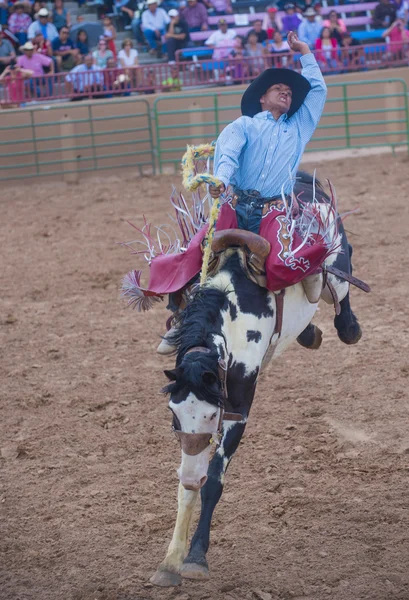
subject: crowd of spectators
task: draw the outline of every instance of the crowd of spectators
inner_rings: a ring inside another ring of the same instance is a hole
[[[106,91],[118,91],[128,94],[130,89],[138,84],[138,52],[130,36],[122,42],[122,48],[117,52],[115,23],[132,32],[139,44],[145,44],[150,53],[158,57],[166,57],[169,62],[168,76],[162,82],[165,89],[174,91],[181,88],[181,78],[175,63],[177,51],[194,46],[191,35],[198,32],[209,32],[203,43],[210,50],[215,61],[234,59],[230,74],[237,79],[245,75],[254,76],[265,67],[265,55],[283,55],[280,65],[291,66],[291,53],[286,38],[288,32],[293,31],[316,52],[316,56],[322,68],[336,69],[348,57],[358,66],[363,57],[354,46],[360,45],[348,32],[346,24],[334,8],[324,19],[321,14],[321,4],[313,0],[302,0],[296,4],[291,2],[284,4],[281,15],[276,5],[269,6],[260,19],[252,20],[252,27],[245,37],[240,36],[227,17],[233,11],[231,0],[162,0],[146,0],[144,11],[139,11],[137,0],[90,0],[89,4],[97,4],[103,32],[96,44],[90,44],[87,31],[77,25],[74,33],[72,18],[61,0],[54,0],[52,7],[42,0],[0,0],[0,79],[9,86],[15,97],[23,88],[21,82],[38,96],[40,87],[48,89],[51,84],[47,74],[65,73],[64,80],[68,91],[83,96]],[[409,0],[380,0],[373,13],[373,27],[382,28],[389,52],[402,57],[409,44],[408,20],[409,14]],[[153,71],[146,70],[144,76],[146,94],[155,90]],[[209,16],[219,16],[215,31],[209,23]],[[246,67],[238,61],[242,58],[248,59]]]

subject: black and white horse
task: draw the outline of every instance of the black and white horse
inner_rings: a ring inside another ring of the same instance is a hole
[[[173,426],[181,442],[182,458],[178,473],[179,478],[178,511],[174,533],[165,558],[151,579],[153,584],[165,586],[180,585],[182,578],[201,579],[208,577],[207,553],[212,515],[223,491],[225,472],[243,434],[254,397],[259,374],[269,360],[278,358],[297,337],[302,345],[312,347],[317,334],[316,327],[310,324],[319,303],[308,300],[301,282],[286,289],[282,307],[278,312],[277,295],[251,281],[244,272],[237,251],[229,249],[227,258],[221,268],[194,297],[182,314],[180,326],[174,341],[178,349],[175,370],[164,371],[171,383],[164,389],[169,395],[169,407],[173,414]],[[341,302],[341,313],[334,321],[340,338],[348,344],[358,340],[360,330],[349,304],[349,284],[334,277],[332,281]],[[347,272],[351,273],[349,248],[341,224],[342,250],[327,260]],[[202,503],[200,519],[188,550],[189,528],[194,506],[200,491]],[[313,194],[313,183],[311,177],[303,174],[297,185],[296,194],[304,190],[304,201]],[[315,193],[318,199],[321,193],[324,204],[327,198],[318,185]],[[277,318],[280,318],[280,332],[277,332]],[[212,450],[216,446],[212,459]]]

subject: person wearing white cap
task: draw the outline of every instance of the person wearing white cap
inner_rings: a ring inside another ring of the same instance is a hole
[[[52,42],[58,36],[58,32],[56,28],[53,24],[49,22],[49,13],[48,9],[43,7],[37,12],[38,19],[32,23],[28,29],[28,39],[30,40],[34,39],[35,36],[40,33],[43,35],[45,40]]]
[[[167,13],[171,19],[170,23],[167,27],[167,32],[165,35],[168,58],[169,61],[175,61],[175,52],[180,49],[185,48],[190,40],[188,25],[184,19],[180,17],[179,13],[176,9],[172,9]]]
[[[322,28],[322,23],[316,21],[317,13],[313,7],[308,7],[303,14],[304,18],[303,22],[299,25],[298,33],[299,39],[309,45],[310,49],[314,49],[316,40],[320,37],[320,35]]]
[[[147,0],[147,9],[143,12],[141,28],[150,47],[150,52],[153,53],[157,50],[159,54],[161,50],[161,41],[163,34],[164,36],[166,26],[170,23],[170,18],[164,9],[158,7],[158,3],[157,0]]]

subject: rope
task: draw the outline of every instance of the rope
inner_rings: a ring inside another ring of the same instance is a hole
[[[182,159],[183,186],[190,191],[194,191],[204,184],[208,184],[217,187],[223,183],[220,180],[208,173],[195,174],[195,160],[213,157],[215,149],[215,141],[210,144],[205,144],[197,146],[187,146],[187,150]],[[220,196],[214,200],[210,211],[208,229],[205,239],[205,244],[200,281],[201,287],[206,282],[209,262],[211,253],[211,246],[214,236],[216,224],[221,207]]]

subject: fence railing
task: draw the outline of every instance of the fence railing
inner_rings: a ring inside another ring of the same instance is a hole
[[[0,114],[0,181],[17,180],[39,176],[70,175],[74,178],[84,172],[130,167],[141,171],[143,167],[151,167],[155,170],[154,137],[149,104],[145,99],[123,99],[112,111],[112,102],[110,116],[104,115],[104,106],[107,102],[92,104],[80,104],[70,107],[69,116],[67,110],[57,105],[47,107],[47,110],[20,110]]]
[[[384,80],[375,80],[329,84],[327,103],[319,125],[306,151],[337,150],[347,148],[360,148],[389,145],[393,148],[407,144],[409,152],[409,125],[408,92],[406,82],[402,79],[393,78]],[[223,128],[240,115],[240,102],[242,91],[231,90],[220,94],[214,93],[182,94],[165,96],[155,100],[154,111],[158,162],[160,173],[166,165],[178,165],[187,143],[200,143],[209,142],[216,138]],[[355,93],[356,86],[360,86],[359,94]],[[379,91],[381,84],[384,91]]]
[[[80,173],[101,170],[128,168],[162,172],[171,165],[178,170],[187,143],[193,144],[213,141],[224,127],[240,115],[241,89],[220,92],[164,95],[153,102],[153,111],[146,99],[136,97],[124,98],[117,102],[76,103],[69,106],[55,104],[51,106],[0,112],[0,182],[56,175],[71,176],[75,179]],[[383,146],[397,147],[406,145],[409,153],[409,114],[407,85],[402,78],[329,84],[326,106],[318,127],[307,148],[307,152]]]
[[[233,85],[249,83],[265,69],[272,67],[283,67],[301,70],[300,56],[291,52],[268,54],[258,57],[233,57],[217,58],[216,54],[208,58],[192,61],[181,60],[181,51],[177,51],[177,65],[159,64],[122,69],[91,70],[78,73],[59,73],[47,74],[37,77],[25,78],[17,71],[11,72],[2,83],[0,99],[3,104],[14,106],[32,102],[56,100],[61,99],[81,100],[85,98],[111,98],[138,93],[143,95],[161,92],[172,92],[190,88]],[[327,75],[409,65],[409,43],[396,42],[364,45],[326,51],[315,51],[315,55],[323,73]]]

